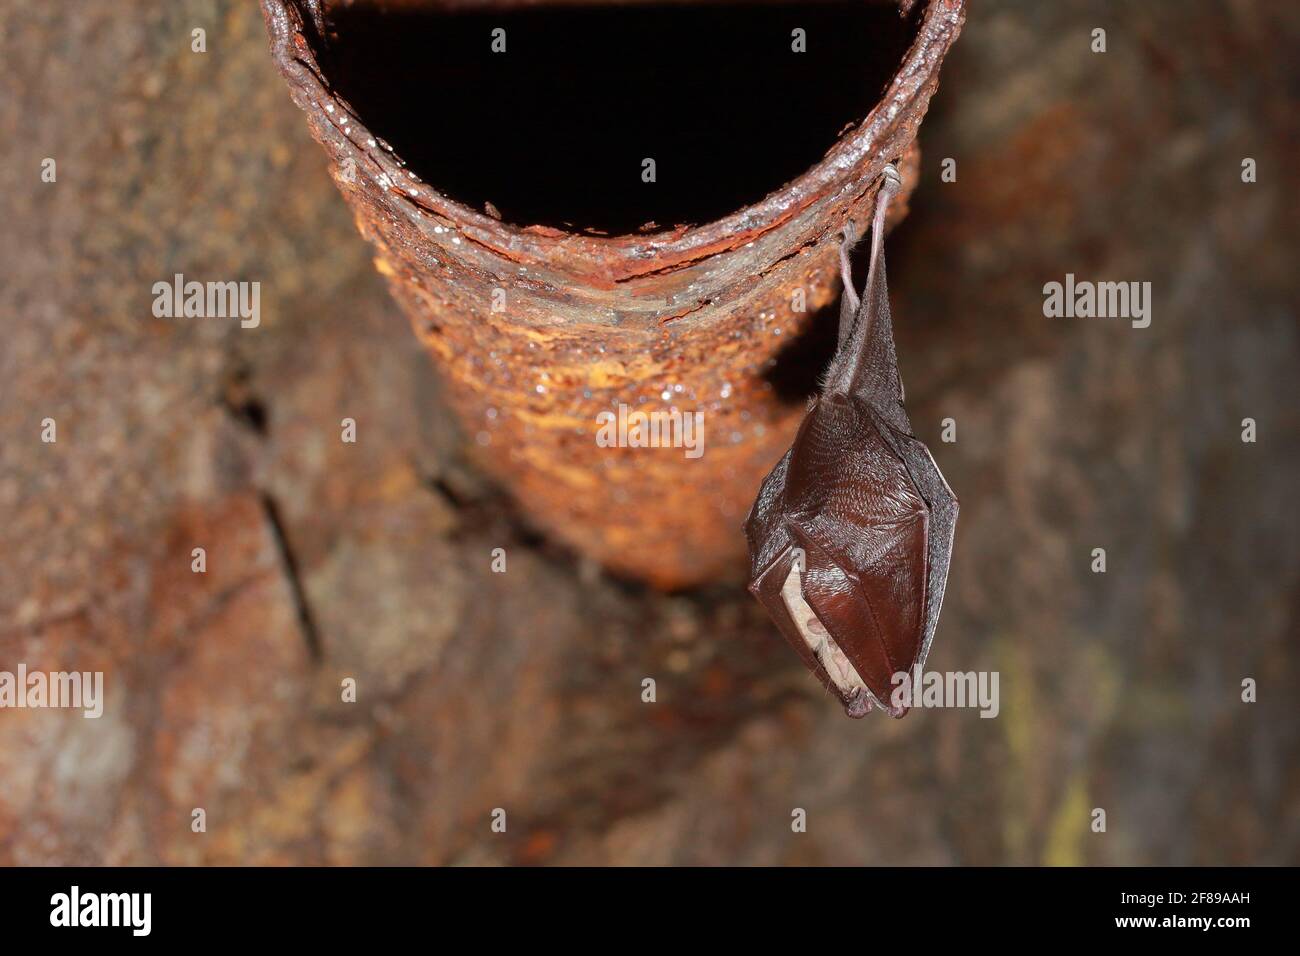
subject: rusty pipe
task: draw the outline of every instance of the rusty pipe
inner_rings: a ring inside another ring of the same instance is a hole
[[[932,0],[920,16],[914,39],[883,96],[863,121],[843,134],[819,163],[760,201],[705,225],[610,237],[540,226],[515,226],[455,201],[417,178],[332,85],[321,66],[328,29],[321,0],[261,0],[274,58],[330,162],[331,175],[353,211],[359,231],[375,247],[375,264],[448,383],[449,398],[480,464],[509,490],[534,525],[616,572],[664,587],[684,586],[738,573],[745,553],[740,525],[762,477],[789,445],[803,405],[782,400],[765,374],[783,345],[809,330],[814,315],[838,296],[837,241],[846,221],[866,218],[884,165],[899,161],[903,184],[892,219],[901,217],[917,177],[916,132],[938,83],[939,67],[964,22],[964,0]],[[599,414],[622,406],[646,412],[704,413],[707,438],[698,459],[667,448],[602,447],[597,441]]]

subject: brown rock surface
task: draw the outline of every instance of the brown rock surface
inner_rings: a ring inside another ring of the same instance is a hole
[[[0,863],[1287,863],[1300,857],[1297,469],[1294,109],[1298,15],[1282,5],[1019,3],[974,8],[922,132],[922,179],[889,250],[897,332],[912,419],[963,502],[948,594],[930,667],[1000,671],[1001,714],[918,710],[901,722],[844,720],[747,596],[729,582],[671,597],[613,581],[543,539],[467,462],[426,358],[391,300],[271,62],[255,3],[126,0],[115,4],[9,4],[1,28],[0,220],[0,668],[104,670],[107,701],[100,720],[58,710],[0,710]],[[174,275],[262,282],[262,324],[153,318],[151,285]],[[1041,287],[1064,276],[1153,282],[1153,324],[1043,317]],[[1108,29],[1108,54],[1088,52],[1093,27]],[[940,159],[958,158],[958,182],[939,182]],[[1259,681],[1259,703],[1240,702],[1242,678]],[[1092,548],[1107,548],[1107,574],[1089,572]],[[208,53],[189,52],[193,27],[207,29]],[[359,423],[356,445],[338,440],[343,417]],[[1107,833],[1089,831],[1091,808],[1107,809]],[[1240,182],[1244,156],[1258,160],[1259,182]],[[1258,420],[1259,441],[1240,442],[1242,418]],[[207,574],[190,572],[192,548],[206,548]],[[808,810],[808,833],[790,832],[794,807]],[[658,703],[641,703],[642,678],[656,678]],[[942,418],[957,420],[958,442],[939,441]],[[57,183],[40,181],[42,158],[57,159]],[[495,807],[508,811],[506,834],[488,828]],[[357,679],[357,703],[340,701],[345,677]],[[57,421],[57,443],[39,440],[45,417]],[[496,547],[507,550],[506,574],[489,569]],[[201,806],[208,832],[190,830]]]

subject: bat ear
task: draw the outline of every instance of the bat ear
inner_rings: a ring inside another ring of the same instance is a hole
[[[872,696],[866,692],[861,692],[845,703],[846,714],[852,718],[861,718],[871,711],[874,702]]]

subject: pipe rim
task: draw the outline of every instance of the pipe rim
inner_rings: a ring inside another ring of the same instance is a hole
[[[910,145],[937,82],[939,68],[964,20],[965,0],[928,0],[912,42],[880,100],[857,125],[843,134],[813,166],[752,204],[708,222],[650,232],[604,236],[540,225],[523,226],[498,220],[437,191],[433,186],[412,177],[402,160],[331,87],[306,32],[325,36],[324,0],[261,0],[271,37],[272,52],[289,82],[297,103],[322,126],[340,132],[341,153],[376,163],[391,184],[389,191],[412,218],[431,217],[451,223],[471,240],[514,262],[552,267],[563,261],[576,278],[602,278],[616,283],[680,270],[713,255],[735,249],[791,222],[813,204],[875,180],[884,164],[899,157],[888,155],[890,144]],[[915,0],[900,0],[904,12]]]

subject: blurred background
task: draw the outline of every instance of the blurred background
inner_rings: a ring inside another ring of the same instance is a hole
[[[963,503],[948,591],[930,668],[1000,671],[1000,716],[941,709],[851,722],[807,673],[736,578],[671,596],[619,580],[547,542],[468,461],[430,363],[391,300],[270,57],[259,8],[252,0],[0,3],[0,137],[0,637],[0,668],[104,670],[107,704],[98,721],[68,711],[0,710],[0,864],[1126,864],[1295,863],[1300,855],[1297,442],[1296,111],[1300,7],[1266,3],[975,2],[920,134],[922,179],[888,248],[896,327],[911,419]],[[262,325],[153,319],[151,285],[172,275],[260,280]],[[1042,285],[1065,276],[1153,283],[1153,323],[1043,317]],[[337,441],[343,416],[366,423],[363,445]],[[208,573],[190,573],[194,542],[207,545]],[[506,548],[509,573],[491,573],[491,549]],[[193,27],[206,28],[208,53],[190,52]],[[58,443],[39,441],[44,417],[58,421]],[[42,158],[57,158],[57,183],[40,181]],[[940,182],[942,158],[957,158],[957,182]],[[957,420],[957,442],[939,442],[942,418]],[[641,703],[642,678],[657,679],[657,703]],[[357,680],[357,703],[339,701],[345,677]],[[1245,677],[1258,681],[1258,703],[1241,702]],[[807,810],[807,833],[791,832],[792,809]],[[1106,809],[1107,832],[1091,832],[1092,808]],[[1094,28],[1107,30],[1107,53],[1090,51]],[[496,807],[508,811],[507,833],[488,827]],[[1090,571],[1096,547],[1107,549],[1107,573]],[[195,807],[207,811],[207,833],[190,831]],[[1241,182],[1245,157],[1257,161],[1258,181]],[[1245,417],[1257,421],[1257,442],[1240,440]]]

